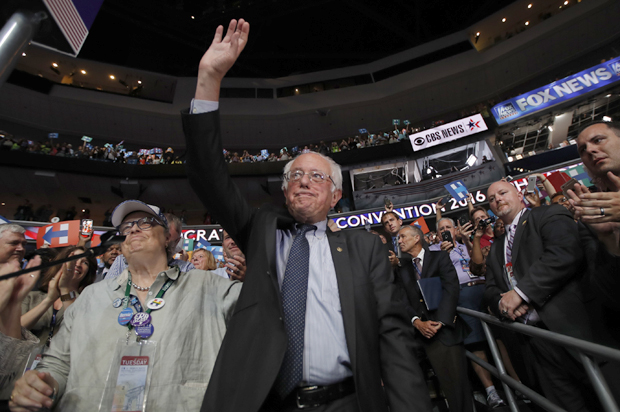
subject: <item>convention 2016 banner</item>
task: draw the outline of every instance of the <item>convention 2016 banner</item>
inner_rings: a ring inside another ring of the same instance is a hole
[[[333,215],[327,216],[341,229],[363,228],[367,225],[373,226],[377,226],[381,225],[381,219],[386,210],[378,209],[377,210],[360,213],[351,212],[344,214]],[[436,214],[436,203],[438,199],[433,202],[429,201],[413,204],[402,207],[394,207],[393,211],[407,224],[421,217],[431,218],[435,218]],[[583,164],[580,162],[575,164],[541,173],[546,177],[555,172],[565,172],[569,177],[573,177],[583,184],[587,186],[591,185],[583,168]],[[466,199],[458,200],[452,196],[445,205],[442,210],[444,214],[460,211],[467,214],[468,208]],[[486,192],[490,183],[474,191],[471,191],[473,205],[487,202]],[[520,191],[526,189],[528,184],[527,177],[523,177],[510,182]]]
[[[584,94],[608,85],[620,80],[620,57],[592,67],[588,69],[529,92],[503,102],[493,107],[492,112],[498,124],[502,124],[569,100]]]
[[[448,142],[487,130],[488,128],[481,115],[477,114],[434,128],[426,130],[422,132],[416,133],[409,136],[413,150],[417,151]]]

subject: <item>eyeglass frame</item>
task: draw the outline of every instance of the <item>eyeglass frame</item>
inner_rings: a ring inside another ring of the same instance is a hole
[[[158,218],[154,216],[146,216],[139,219],[125,222],[122,222],[117,228],[117,230],[121,236],[127,236],[127,234],[122,234],[121,227],[126,224],[131,223],[131,225],[125,230],[130,231],[135,225],[141,230],[151,230],[153,227],[153,222],[157,223],[157,224],[165,229],[167,226]],[[140,227],[140,221],[146,223],[147,220],[150,220],[150,225],[148,228],[144,228]]]
[[[283,174],[283,178],[288,182],[294,182],[301,181],[305,175],[308,175],[311,182],[321,184],[327,181],[324,179],[317,181],[313,180],[312,175],[314,173],[318,173],[327,177],[332,182],[335,187],[336,184],[330,175],[318,170],[313,170],[309,172],[305,172],[301,169],[297,169],[293,171],[289,170],[288,172]],[[291,179],[291,174],[294,172],[299,172],[303,173],[299,179]]]

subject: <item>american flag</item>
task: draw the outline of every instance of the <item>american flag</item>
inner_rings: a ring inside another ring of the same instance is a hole
[[[58,25],[76,55],[78,54],[88,34],[88,30],[76,8],[71,0],[43,0],[54,20]]]

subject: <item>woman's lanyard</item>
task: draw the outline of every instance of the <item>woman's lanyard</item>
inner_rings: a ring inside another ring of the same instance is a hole
[[[53,308],[53,313],[52,318],[50,324],[50,331],[46,342],[46,346],[49,347],[54,333],[54,329],[56,325],[58,309]]]
[[[154,329],[151,320],[151,316],[152,308],[158,308],[163,307],[163,301],[162,297],[175,281],[175,279],[168,278],[154,299],[147,303],[147,310],[143,311],[142,305],[140,303],[138,298],[134,297],[129,298],[132,284],[131,272],[128,272],[128,277],[125,295],[123,299],[123,309],[119,315],[118,320],[119,324],[128,326],[127,340],[129,337],[129,333],[135,326],[138,340],[149,338],[153,333]],[[130,300],[132,305],[137,310],[136,314],[129,306]]]

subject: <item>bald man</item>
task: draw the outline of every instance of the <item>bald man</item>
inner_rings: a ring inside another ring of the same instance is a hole
[[[498,317],[546,328],[552,331],[577,338],[593,341],[593,338],[579,283],[586,269],[585,262],[577,227],[570,213],[560,205],[542,206],[530,210],[524,207],[523,194],[507,181],[497,181],[489,187],[487,194],[491,209],[505,224],[506,234],[495,241],[487,258],[486,285],[485,297],[489,307]],[[586,411],[587,406],[580,392],[583,388],[574,378],[575,374],[579,375],[581,367],[563,349],[531,338],[532,349],[546,377],[543,389],[546,395],[569,411]],[[575,373],[571,376],[565,372],[572,367]]]

